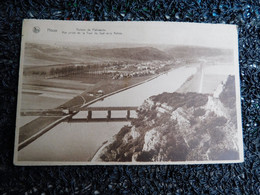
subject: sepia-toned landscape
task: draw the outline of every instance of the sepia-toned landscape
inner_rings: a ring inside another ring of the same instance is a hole
[[[132,164],[145,163],[201,163],[237,161],[241,160],[240,135],[238,128],[238,122],[235,62],[233,49],[193,45],[104,43],[95,44],[56,42],[49,43],[39,42],[26,42],[24,48],[22,84],[20,83],[21,102],[17,126],[18,130],[17,161],[22,162],[37,162],[44,164],[51,162],[57,164],[64,162],[75,162],[91,164],[120,163]]]

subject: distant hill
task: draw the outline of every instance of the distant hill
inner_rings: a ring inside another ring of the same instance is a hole
[[[96,47],[92,45],[78,45],[74,44],[70,45],[54,45],[34,43],[26,43],[25,49],[25,53],[24,62],[25,66],[42,66],[62,64],[71,63],[102,62],[113,61],[129,61],[134,62],[141,61],[160,60],[183,59],[195,59],[208,58],[208,57],[212,59],[212,57],[219,61],[226,61],[231,62],[233,59],[232,50],[213,48],[200,47],[192,46],[167,46],[167,48],[161,49],[157,49],[157,46],[136,46],[130,47],[121,45],[120,48],[109,48],[109,45],[101,46]]]
[[[162,51],[158,49],[151,47],[122,48],[100,49],[94,48],[96,49],[91,49],[91,47],[85,46],[87,47],[81,46],[76,47],[75,45],[71,46],[57,46],[45,44],[27,43],[25,49],[25,65],[37,66],[56,65],[54,64],[71,63],[95,62],[123,60],[130,61],[138,61],[161,60],[168,60],[170,59],[169,55]]]
[[[208,57],[212,57],[225,56],[230,60],[232,60],[233,59],[232,50],[228,49],[211,48],[205,47],[187,46],[175,46],[165,50],[165,51],[168,55],[173,56],[176,58],[189,58]]]
[[[128,59],[141,61],[158,60],[169,60],[170,58],[167,54],[162,51],[152,47],[137,47],[135,48],[121,48],[109,49],[91,50],[87,52],[88,54],[92,56],[105,57],[123,59]]]

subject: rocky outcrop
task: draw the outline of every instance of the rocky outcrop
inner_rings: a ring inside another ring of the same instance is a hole
[[[138,118],[132,121],[131,126],[125,126],[115,137],[115,141],[111,144],[105,147],[100,158],[103,161],[161,161],[192,161],[215,160],[235,160],[239,159],[239,149],[237,145],[238,141],[238,134],[236,122],[236,113],[235,106],[231,105],[235,101],[234,78],[230,75],[226,82],[223,86],[223,90],[218,97],[212,95],[202,94],[192,92],[186,93],[163,93],[159,95],[150,97],[143,104],[138,110]],[[232,102],[226,99],[232,99]]]

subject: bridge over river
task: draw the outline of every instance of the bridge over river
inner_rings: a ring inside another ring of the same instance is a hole
[[[22,110],[21,112],[21,116],[41,116],[45,117],[64,116],[68,116],[69,122],[94,122],[98,121],[102,122],[103,121],[107,122],[111,121],[113,122],[133,119],[131,117],[131,111],[135,111],[139,108],[135,106],[121,106],[119,107],[81,107],[65,109],[48,109],[46,110],[42,109],[38,109]],[[92,117],[92,113],[97,111],[104,111],[108,112],[106,118],[94,118]],[[111,113],[114,111],[126,111],[126,113],[125,117],[117,118],[113,118]],[[82,111],[87,111],[88,113],[87,118],[85,119],[77,118],[73,118],[74,115]]]
[[[197,72],[197,65],[190,67],[182,67],[174,69],[167,73],[141,84],[125,90],[118,91],[109,96],[104,97],[98,101],[82,105],[81,107],[59,108],[52,110],[38,110],[22,110],[24,116],[41,116],[29,123],[31,125],[25,125],[19,129],[19,142],[18,147],[20,160],[31,160],[42,159],[52,161],[54,160],[71,161],[76,159],[80,161],[86,161],[86,159],[91,159],[99,147],[106,141],[110,139],[119,132],[124,125],[128,124],[135,116],[135,112],[138,106],[142,105],[145,100],[150,97],[165,92],[174,92],[191,76]],[[105,126],[102,122],[108,122]]]
[[[21,110],[21,115],[24,116],[29,116],[54,117],[60,117],[60,119],[54,121],[54,122],[43,128],[40,131],[33,135],[27,136],[19,141],[18,151],[19,150],[20,150],[32,142],[55,126],[62,122],[74,123],[78,123],[101,122],[120,122],[129,121],[133,119],[133,117],[131,117],[131,111],[136,111],[139,107],[129,106],[124,107],[120,106],[122,107],[84,107],[65,109],[49,109],[45,110],[43,109],[39,109]],[[93,116],[93,112],[97,112],[99,111],[103,111],[107,112],[107,116],[105,117],[94,118]],[[87,117],[85,118],[72,118],[78,113],[82,111],[87,111],[88,113]],[[119,118],[120,117],[112,117],[112,112],[114,112],[115,111],[125,111],[126,115]],[[23,135],[22,133],[20,136]]]
[[[86,118],[76,118],[70,117],[68,118],[68,122],[118,122],[127,121],[133,119],[132,117],[131,119],[131,111],[135,111],[139,108],[134,106],[128,106],[124,107],[120,106],[122,107],[89,107],[73,108],[69,109],[69,114],[70,112],[71,116],[76,112],[77,113],[81,111],[87,111],[88,113]],[[98,111],[105,111],[107,112],[107,116],[106,117],[98,118],[94,118],[93,116],[93,112],[97,112]],[[112,112],[114,112],[115,111],[126,111],[126,115],[122,117],[112,117]]]

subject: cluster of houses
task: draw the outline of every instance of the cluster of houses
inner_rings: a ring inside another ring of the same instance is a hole
[[[112,79],[119,79],[135,77],[145,76],[152,75],[160,73],[163,68],[167,65],[166,63],[156,64],[158,63],[154,64],[153,62],[144,62],[146,63],[142,63],[130,66],[126,64],[124,69],[130,68],[133,69],[134,67],[134,70],[124,71],[118,72],[120,71],[114,72]]]
[[[115,79],[119,79],[128,78],[135,77],[144,76],[151,75],[155,74],[155,71],[146,70],[146,71],[130,72],[125,72],[117,73],[111,78]]]
[[[90,70],[86,73],[90,75],[98,75],[107,76],[115,80],[119,79],[136,77],[152,75],[157,74],[165,70],[166,65],[169,65],[169,62],[161,62],[153,61],[151,62],[145,62],[136,64],[129,64],[125,63],[123,64],[105,67],[102,69],[97,70],[97,69]]]

